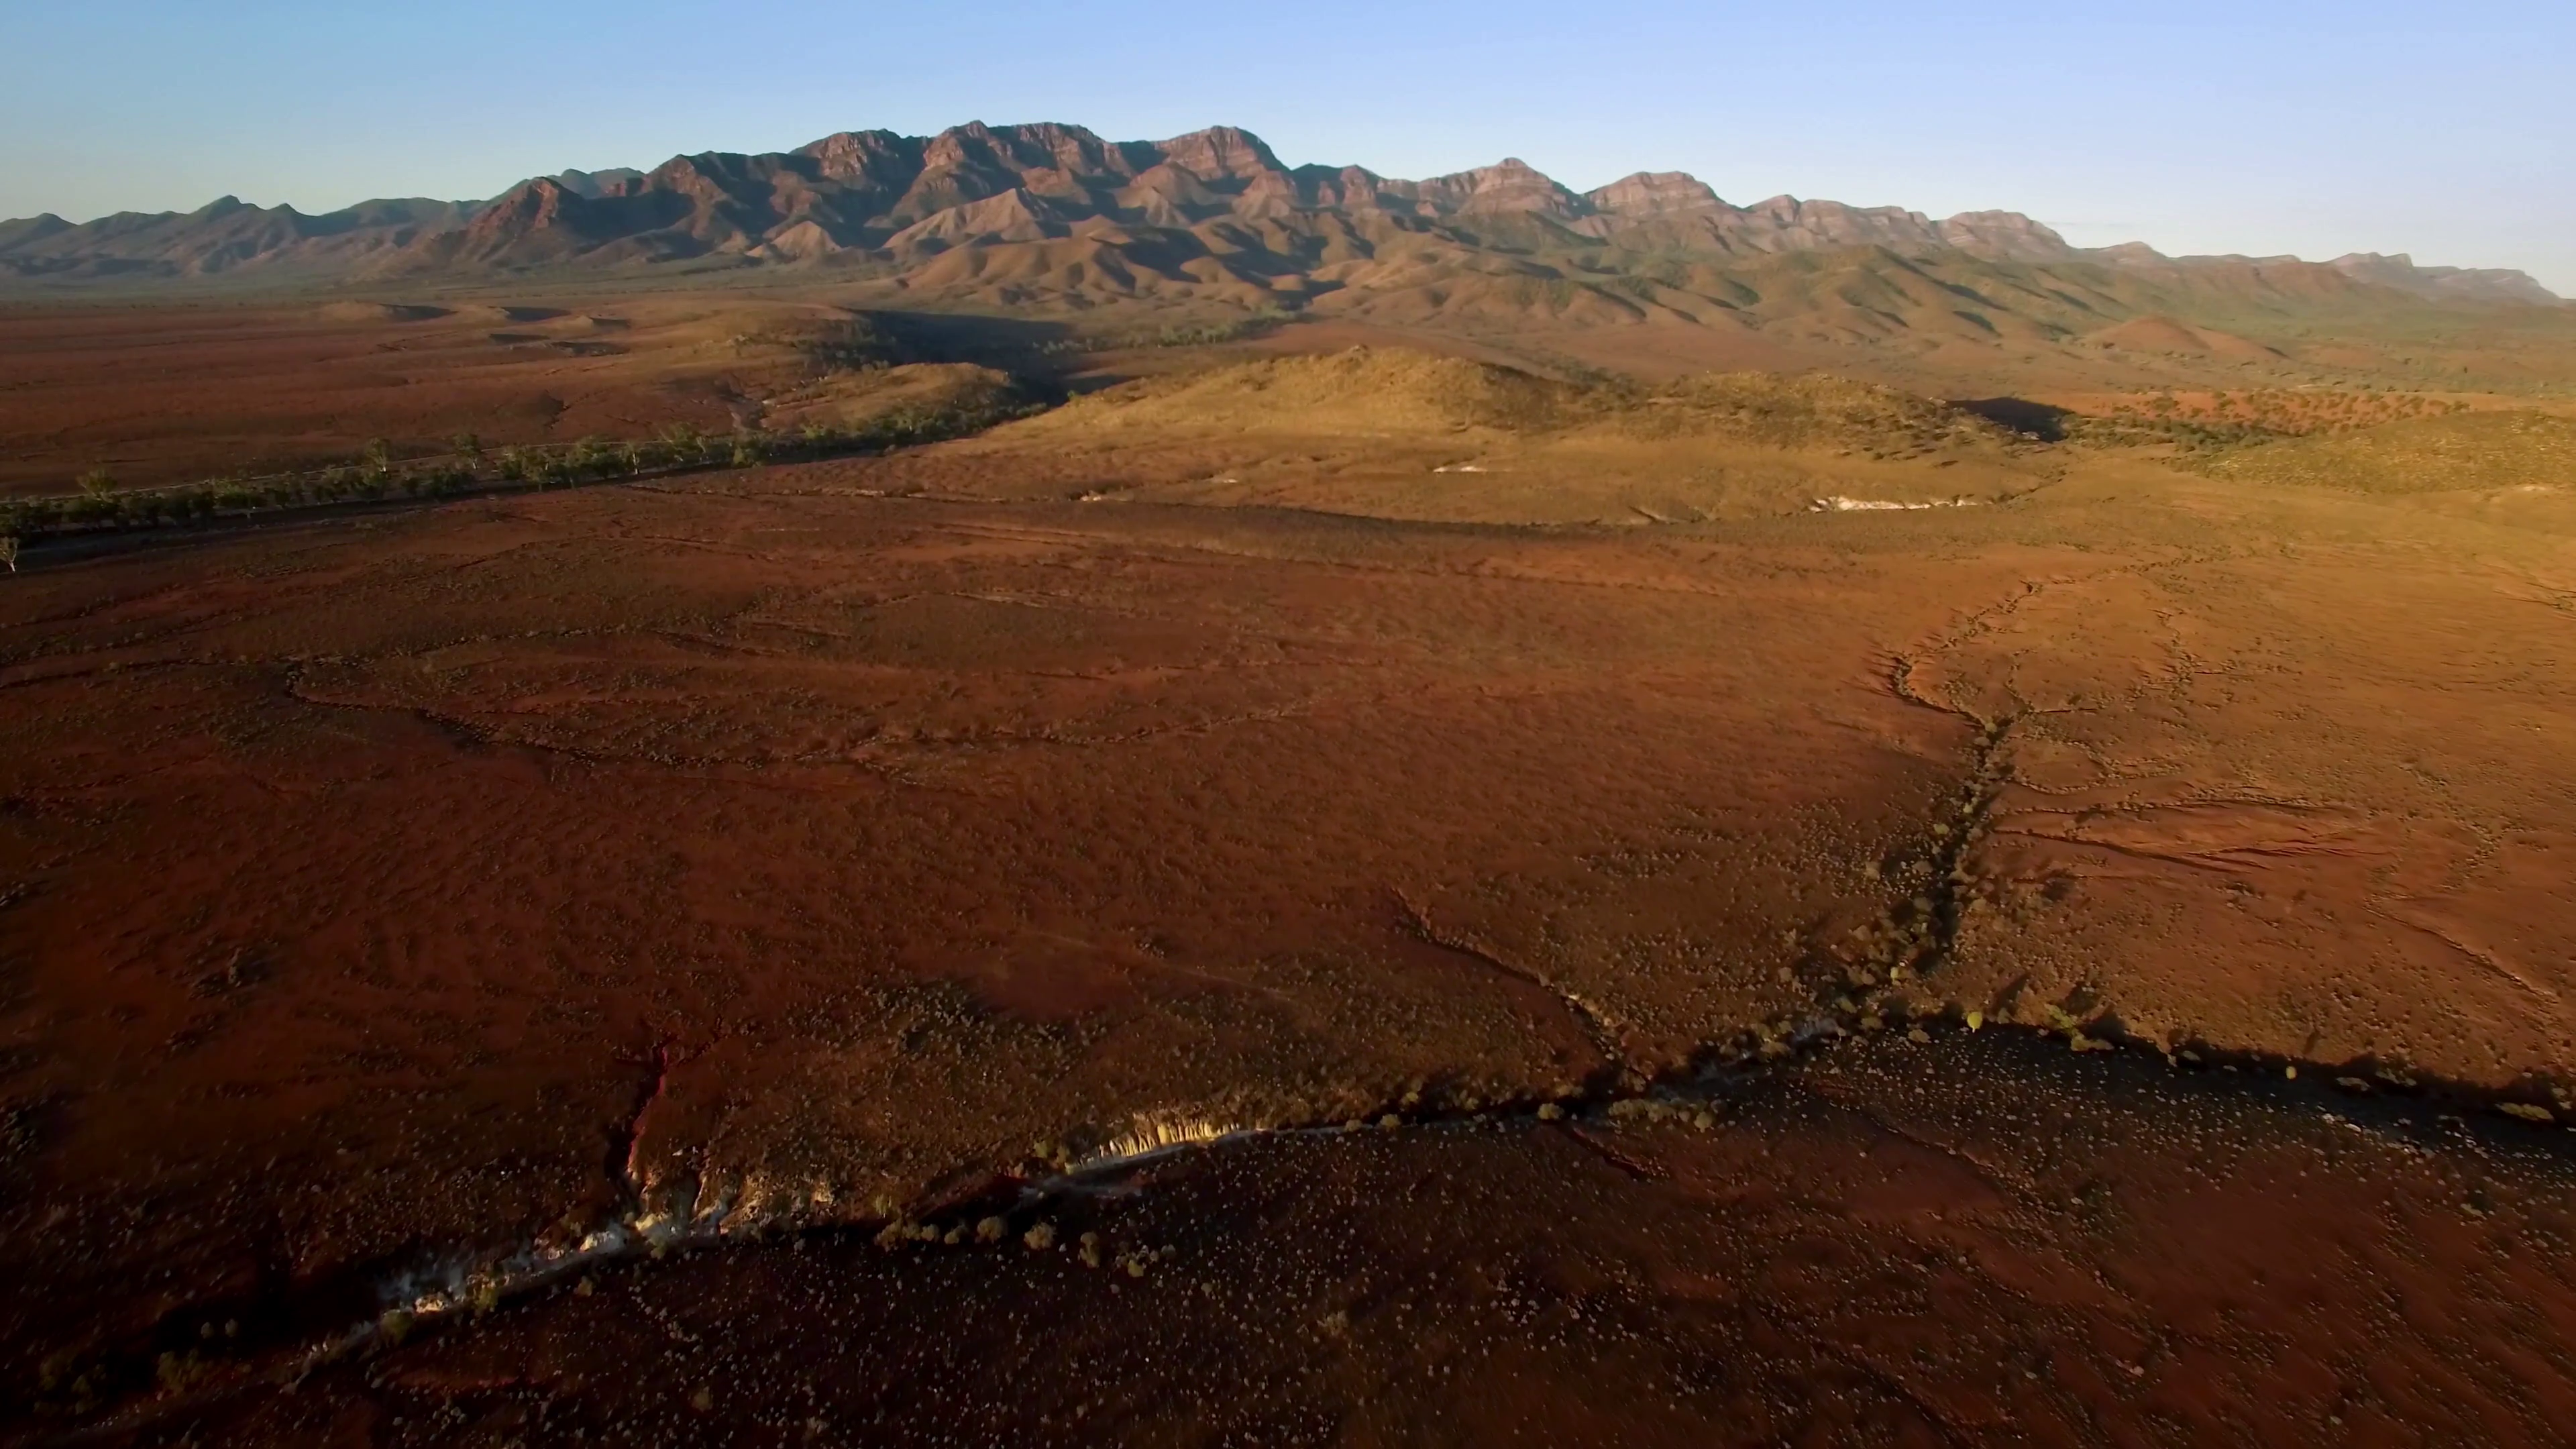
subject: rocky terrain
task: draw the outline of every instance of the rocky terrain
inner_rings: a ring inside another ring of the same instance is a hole
[[[1973,408],[1826,374],[1582,379],[1381,348],[1198,360],[942,445],[593,486],[36,539],[0,590],[0,1030],[5,1030],[0,1428],[15,1442],[431,1443],[684,1436],[700,1419],[748,1442],[941,1442],[945,1435],[1364,1443],[1456,1439],[1494,1403],[1568,1441],[1704,1442],[1707,1424],[1899,1444],[1978,1437],[2192,1443],[2449,1427],[2489,1443],[2552,1443],[2576,1403],[2576,1269],[2563,1216],[2576,1071],[2564,651],[2576,519],[2558,415],[2321,401],[2246,433],[2159,413],[2025,432]],[[1000,376],[931,361],[824,374],[795,405],[825,413]]]
[[[1283,162],[1240,130],[1117,144],[1068,126],[975,127],[531,179],[494,201],[7,223],[0,240],[0,1283],[0,1444],[900,1444],[2563,1444],[2576,1428],[2576,773],[2575,311],[2510,272],[2074,248],[2027,217],[1726,200],[1675,173],[1576,192],[1516,162],[1421,182]]]
[[[2250,303],[2306,309],[2432,303],[2557,304],[2520,272],[2417,266],[2406,256],[2357,255],[2315,265],[2292,258],[2166,258],[2139,244],[2087,252],[2025,215],[1987,210],[1937,220],[1915,211],[1781,197],[1739,206],[1688,174],[1643,172],[1579,194],[1517,160],[1421,181],[1387,178],[1360,166],[1286,165],[1255,135],[1223,126],[1160,142],[1109,142],[1078,126],[972,124],[923,139],[879,131],[841,132],[785,153],[677,156],[655,168],[537,176],[486,202],[378,201],[317,217],[223,199],[190,214],[119,215],[76,226],[52,215],[0,224],[0,277],[61,284],[223,278],[376,281],[553,270],[764,268],[884,281],[913,296],[1028,306],[1137,298],[1409,316],[1514,312],[1608,320],[1668,313],[1710,323],[1750,312],[1789,278],[1818,264],[1869,279],[1834,284],[1823,322],[1871,333],[1935,300],[1986,331],[2064,338],[2145,313]],[[1767,265],[1787,256],[1817,259],[1785,272]]]

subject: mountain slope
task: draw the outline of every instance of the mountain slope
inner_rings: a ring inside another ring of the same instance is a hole
[[[227,195],[192,213],[119,213],[77,226],[51,215],[0,224],[0,277],[206,277],[251,265],[344,273],[467,223],[477,214],[478,203],[416,198],[378,199],[328,214],[306,215],[289,206],[262,209]]]
[[[789,152],[677,156],[650,170],[569,171],[524,181],[488,203],[383,200],[316,217],[224,199],[191,214],[118,215],[77,226],[50,216],[0,224],[0,279],[53,284],[271,274],[280,280],[386,281],[585,271],[763,268],[816,271],[929,305],[1079,309],[1136,302],[1296,311],[1397,325],[1686,324],[1832,342],[1947,346],[2201,338],[2174,350],[2261,358],[2269,344],[2233,334],[2316,314],[2557,303],[2521,272],[2418,267],[2408,257],[2356,254],[2328,263],[2249,257],[2168,258],[2140,245],[2086,251],[2022,214],[1989,210],[1950,217],[1784,196],[1739,206],[1688,174],[1642,172],[1579,194],[1517,159],[1422,181],[1386,177],[1358,166],[1286,166],[1258,136],[1221,126],[1158,142],[1110,142],[1076,125],[975,123],[921,138],[874,130],[837,133]]]

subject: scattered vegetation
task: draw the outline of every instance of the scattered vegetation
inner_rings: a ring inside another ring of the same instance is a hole
[[[585,438],[569,444],[512,446],[488,453],[470,434],[455,440],[453,452],[430,458],[397,461],[390,442],[372,441],[355,460],[312,470],[256,477],[231,477],[172,487],[116,490],[101,470],[83,476],[77,493],[0,501],[0,536],[9,540],[0,556],[15,571],[19,541],[49,534],[163,526],[301,507],[446,497],[503,489],[548,489],[717,469],[875,453],[966,436],[1038,410],[1024,395],[1004,392],[898,408],[846,426],[811,423],[790,434],[749,430],[710,435],[684,424],[668,426],[652,439],[619,441]]]
[[[741,344],[757,346],[787,345],[800,354],[812,368],[820,372],[865,371],[892,367],[923,360],[913,348],[868,315],[857,315],[810,332],[789,336],[764,335],[737,340]]]
[[[1217,345],[1263,337],[1298,319],[1295,314],[1277,307],[1263,307],[1243,317],[1209,322],[1171,323],[1158,328],[1118,333],[1105,333],[1058,339],[1040,345],[1041,354],[1058,355]]]
[[[1027,363],[1052,358],[1118,351],[1211,346],[1262,337],[1295,320],[1297,315],[1279,307],[1263,307],[1245,315],[1213,320],[1177,321],[1146,328],[1046,337],[984,335],[944,318],[945,326],[898,314],[861,313],[808,326],[741,334],[731,340],[737,352],[752,354],[789,350],[801,356],[812,372],[823,375],[871,371],[935,362]]]
[[[2203,453],[2290,438],[2353,432],[2404,420],[2450,416],[2468,411],[2467,403],[2416,394],[2369,390],[2259,389],[2240,392],[2181,393],[2166,391],[2117,403],[2107,414],[2069,417],[2065,431],[2069,439],[2106,446],[2172,445],[2188,453]]]
[[[1231,428],[1440,432],[1477,428],[1523,433],[1601,433],[1653,442],[1709,438],[1781,448],[1828,448],[1901,459],[1961,443],[2008,450],[2025,442],[2013,431],[1957,406],[1902,391],[1823,374],[1785,375],[1756,372],[1705,374],[1650,388],[1630,378],[1598,374],[1560,379],[1481,362],[1398,349],[1355,348],[1340,353],[1271,358],[1210,371],[1147,379],[1076,400],[1056,415],[1067,430],[1106,424],[1132,430]]]
[[[1447,430],[1475,426],[1521,430],[1559,427],[1600,415],[1589,389],[1500,366],[1400,349],[1354,348],[1334,354],[1287,356],[1140,380],[1076,399],[1053,416],[1058,425],[1073,431],[1102,426],[1141,432],[1231,430]]]
[[[2213,475],[2251,482],[2333,488],[2372,493],[2412,493],[2488,489],[2576,486],[2576,419],[2532,411],[2462,412],[2406,419],[2359,431],[2281,439],[2204,458],[2195,466]]]
[[[1880,457],[1901,459],[1960,444],[2003,444],[2016,440],[2013,431],[1967,409],[1916,394],[1821,373],[1786,375],[1757,372],[1711,373],[1683,379],[1648,395],[1624,418],[1622,430],[1647,436],[1722,435],[1736,440],[1786,448],[1840,446]]]

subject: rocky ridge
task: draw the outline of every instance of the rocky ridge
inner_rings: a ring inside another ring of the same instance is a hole
[[[679,155],[650,170],[569,171],[526,180],[491,201],[378,200],[319,216],[223,199],[192,213],[121,214],[78,225],[50,215],[0,224],[0,280],[192,279],[254,270],[353,279],[663,264],[830,267],[886,276],[935,292],[980,289],[1000,301],[1212,289],[1236,305],[1266,295],[1285,305],[1354,285],[1413,287],[1422,263],[1557,282],[1602,272],[1629,277],[1628,295],[1650,303],[1675,264],[1718,264],[1869,248],[1900,258],[1966,258],[1995,264],[2088,264],[2155,275],[2249,267],[2311,271],[2305,285],[2371,288],[2434,302],[2556,302],[2522,272],[2415,266],[2409,257],[2356,254],[2318,265],[2287,258],[2166,258],[2141,245],[2086,251],[2021,213],[1983,210],[1937,220],[1917,211],[1782,196],[1739,206],[1684,172],[1639,173],[1579,194],[1517,159],[1429,180],[1391,179],[1359,166],[1285,165],[1258,136],[1221,126],[1158,142],[1110,142],[1077,125],[974,123],[920,138],[879,130],[840,132],[785,153]]]

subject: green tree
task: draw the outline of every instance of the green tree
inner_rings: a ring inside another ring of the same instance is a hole
[[[661,429],[661,437],[675,461],[683,464],[709,461],[712,440],[705,437],[690,423],[678,422],[667,425]]]
[[[0,536],[0,563],[4,563],[13,575],[18,571],[18,560],[21,549],[21,540],[13,535]]]
[[[94,498],[104,497],[115,489],[115,481],[109,470],[103,467],[95,467],[79,475],[78,486],[83,493]]]

